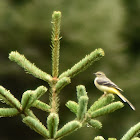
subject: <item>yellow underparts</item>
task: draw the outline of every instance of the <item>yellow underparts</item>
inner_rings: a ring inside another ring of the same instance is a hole
[[[109,87],[108,88],[108,89],[104,91],[104,92],[118,94],[116,95],[120,94],[120,93],[117,89]]]
[[[116,89],[112,87],[109,87],[97,84],[98,83],[95,83],[96,87],[100,90],[105,93],[113,93],[118,95],[119,94],[121,93]]]

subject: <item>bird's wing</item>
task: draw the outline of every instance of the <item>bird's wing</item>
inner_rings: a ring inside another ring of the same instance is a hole
[[[123,90],[119,88],[116,84],[111,81],[110,79],[106,78],[103,79],[102,77],[102,79],[98,78],[97,81],[98,84],[100,85],[109,86],[107,87],[112,87],[120,91],[124,91]]]

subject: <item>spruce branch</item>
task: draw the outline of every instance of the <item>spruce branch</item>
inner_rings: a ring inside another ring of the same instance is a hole
[[[32,105],[32,107],[35,107],[41,110],[46,112],[50,112],[51,107],[47,104],[39,100],[38,100],[34,101],[34,103]]]
[[[118,101],[116,102],[114,102],[101,108],[97,110],[95,110],[95,111],[90,113],[91,117],[91,118],[95,118],[109,113],[113,112],[118,109],[122,108],[124,106],[122,102]]]
[[[95,140],[105,140],[102,136],[98,136],[93,139]]]
[[[47,88],[43,86],[38,87],[36,90],[32,91],[34,90],[27,90],[27,91],[23,93],[22,100],[21,101],[23,111],[25,109],[26,109],[30,108],[34,102],[42,96],[47,90]]]
[[[76,87],[77,93],[77,99],[79,100],[81,96],[87,96],[87,94],[85,86],[81,85],[80,85]]]
[[[76,114],[77,118],[76,119],[80,121],[82,125],[83,126],[87,125],[86,124],[95,128],[100,129],[102,126],[101,122],[97,120],[94,120],[93,118],[110,113],[122,107],[123,107],[123,103],[119,102],[115,102],[111,103],[114,99],[114,95],[110,94],[103,96],[96,101],[90,108],[87,112],[88,98],[85,86],[81,85],[80,85],[76,87],[77,93],[77,95],[78,103],[77,103],[73,101],[68,101],[66,104],[66,105],[70,110],[71,111]]]
[[[96,101],[95,101],[88,111],[90,113],[102,107],[111,103],[112,101],[113,103],[114,98],[115,98],[113,94],[108,94],[105,96],[101,96],[101,98],[100,98]]]
[[[47,121],[47,125],[49,132],[49,136],[50,138],[54,138],[56,134],[58,128],[59,120],[58,114],[54,113],[52,113],[48,116]]]
[[[69,122],[62,127],[56,134],[55,139],[57,139],[55,140],[60,139],[65,136],[70,134],[71,133],[75,131],[79,128],[83,126],[82,125],[79,121],[73,121]]]
[[[8,117],[9,115],[9,117],[14,116],[20,114],[23,116],[31,116],[35,118],[36,118],[36,117],[31,110],[28,109],[24,111],[21,104],[20,103],[10,92],[11,91],[6,90],[4,87],[0,86],[0,99],[1,97],[3,103],[3,100],[6,104],[11,106],[12,107],[14,108],[0,108],[0,115],[4,117]]]
[[[51,75],[50,75],[46,73],[41,70],[28,60],[26,59],[24,55],[22,55],[16,51],[12,51],[9,55],[9,58],[10,60],[15,62],[20,66],[25,69],[26,72],[33,75],[35,77],[43,80],[49,83],[50,85],[52,80],[52,79]]]
[[[19,114],[19,111],[17,109],[13,108],[0,108],[0,117],[10,117],[15,116]]]
[[[23,111],[21,115],[23,119],[24,118],[30,116],[31,117],[39,121],[39,120],[35,115],[32,110],[28,109],[27,109]]]
[[[86,86],[80,85],[76,87],[77,91],[78,106],[77,111],[77,118],[79,121],[83,121],[85,117],[87,111],[88,99],[87,93],[85,87]]]
[[[140,140],[140,138],[138,137],[136,137],[131,140]]]
[[[3,97],[1,98],[6,104],[10,105],[10,106],[15,108],[19,110],[20,112],[21,110],[21,105],[19,101],[9,92],[11,91],[6,90],[4,87],[0,86],[0,97]]]
[[[120,139],[122,140],[130,140],[135,137],[140,133],[140,122],[138,123],[129,129],[127,133]]]
[[[98,136],[93,139],[95,140],[105,140],[102,136]],[[108,140],[118,140],[115,138],[108,138]]]
[[[49,133],[45,126],[38,120],[35,119],[29,116],[27,118],[26,116],[23,120],[24,123],[32,129],[41,135],[45,138],[49,138]]]
[[[78,103],[79,105],[77,112],[77,118],[79,121],[83,121],[84,118],[86,114],[87,110],[88,101],[88,97],[86,96],[81,96]]]
[[[91,119],[90,120],[88,123],[89,125],[97,129],[101,129],[102,127],[102,123],[100,121]]]
[[[52,15],[52,39],[51,37],[52,47],[51,45],[52,49],[52,76],[54,77],[58,77],[59,71],[59,57],[60,43],[60,39],[59,34],[60,36],[60,30],[61,16],[61,12],[59,11],[54,11]]]
[[[78,111],[79,106],[76,102],[72,101],[68,101],[66,104],[66,105],[70,110],[72,112],[76,114],[77,114],[77,109]]]
[[[71,81],[69,77],[65,77],[59,80],[58,81],[55,86],[57,92],[59,93],[61,90],[62,89],[71,82]]]
[[[4,103],[12,107],[14,106],[8,101],[8,98],[7,100],[5,96],[4,98],[4,96],[0,94],[0,102]]]
[[[70,79],[66,78],[64,80],[60,81],[60,80],[58,81],[58,77],[57,79],[59,72],[59,59],[60,43],[60,36],[59,38],[60,32],[61,15],[61,12],[59,11],[54,11],[52,15],[52,35],[51,40],[52,44],[51,49],[52,47],[52,73],[53,79],[51,87],[51,97],[50,97],[51,113],[57,113],[58,111],[59,103],[59,99],[58,94],[63,87],[69,83],[70,83]],[[58,84],[56,83],[58,82]]]
[[[104,55],[104,51],[100,48],[98,49],[97,49],[89,54],[90,55],[85,56],[85,58],[84,58],[76,64],[70,69],[69,69],[61,74],[59,77],[60,78],[65,77],[69,77],[71,78],[75,76],[79,73],[85,70],[90,66],[94,63],[93,62],[100,60]]]

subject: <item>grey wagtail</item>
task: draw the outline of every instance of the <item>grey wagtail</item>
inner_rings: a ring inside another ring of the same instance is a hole
[[[123,96],[120,92],[124,90],[121,89],[114,83],[108,78],[106,76],[104,73],[99,71],[100,72],[93,73],[97,76],[96,77],[94,81],[95,86],[100,90],[103,92],[105,93],[103,94],[111,93],[116,94],[125,102],[127,102],[132,109],[135,110],[135,107]]]

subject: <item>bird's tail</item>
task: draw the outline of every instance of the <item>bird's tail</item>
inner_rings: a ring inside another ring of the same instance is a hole
[[[135,108],[130,101],[129,101],[119,92],[116,94],[125,102],[127,102],[132,109],[135,110]]]

